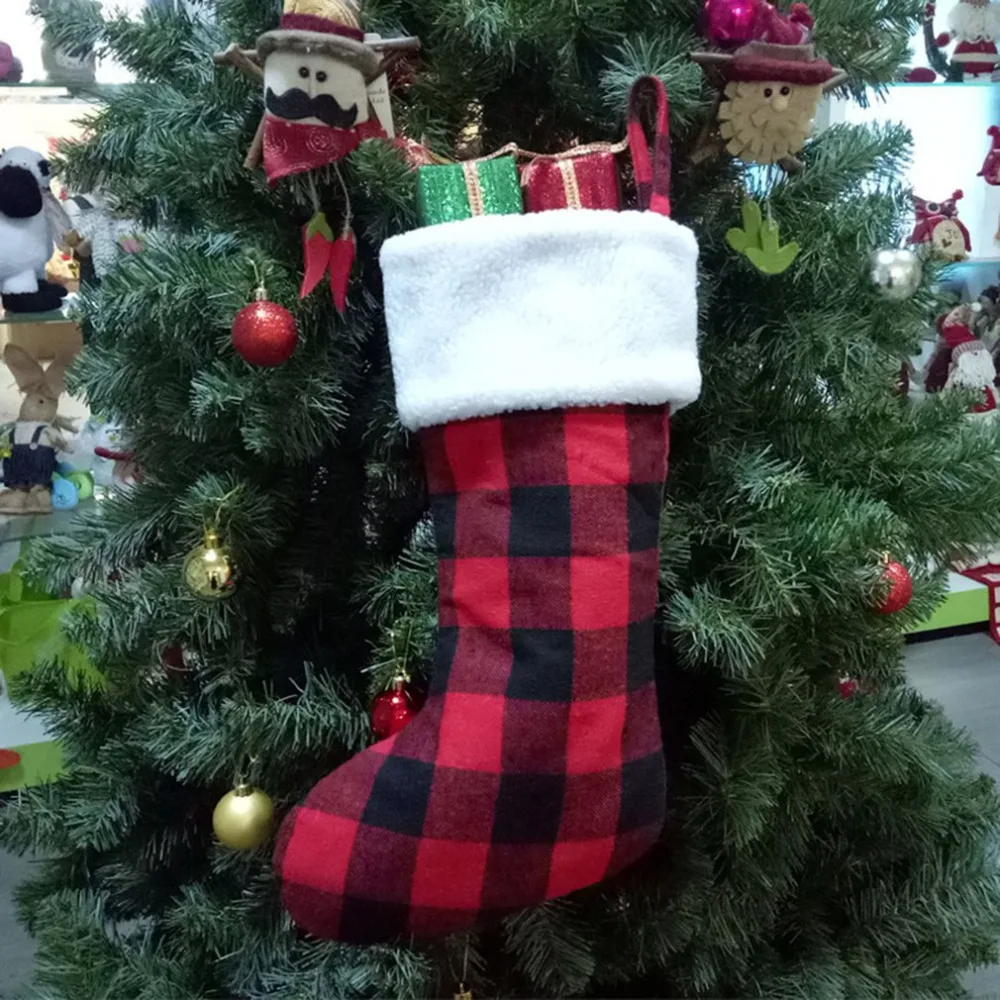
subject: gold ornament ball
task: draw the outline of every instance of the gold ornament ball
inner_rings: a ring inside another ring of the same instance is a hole
[[[201,597],[208,599],[222,599],[231,596],[235,589],[235,568],[226,548],[221,545],[215,532],[207,531],[203,545],[193,549],[185,559],[183,568],[185,581],[192,592]]]
[[[274,814],[273,800],[261,790],[245,785],[241,785],[225,795],[217,804],[213,813],[213,828],[216,836],[222,844],[235,850],[250,851],[262,845],[270,836]]]

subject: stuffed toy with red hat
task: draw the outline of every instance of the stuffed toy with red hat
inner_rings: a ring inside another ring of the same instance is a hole
[[[960,0],[949,14],[948,24],[949,30],[937,36],[934,41],[938,47],[943,47],[956,42],[952,55],[952,62],[962,73],[966,80],[991,74],[997,65],[998,57],[997,41],[1000,37],[1000,5],[989,0]]]
[[[982,394],[982,399],[970,407],[970,413],[994,412],[997,408],[997,390],[995,384],[997,374],[993,358],[983,342],[974,336],[967,325],[944,326],[943,337],[951,348],[951,363],[945,389],[974,389]]]
[[[844,73],[817,56],[811,41],[813,18],[806,4],[797,3],[786,18],[772,8],[771,16],[755,18],[755,37],[732,53],[706,52],[693,53],[692,58],[718,79],[724,88],[724,96],[719,109],[719,131],[729,153],[746,161],[762,164],[781,162],[798,165],[793,156],[802,149],[813,130],[813,121],[824,91],[844,80]]]
[[[972,413],[992,412],[997,409],[997,370],[994,360],[985,344],[973,334],[974,310],[970,305],[963,303],[939,317],[936,324],[940,337],[937,347],[924,372],[925,392],[932,393],[947,389],[974,389],[982,391],[983,399],[969,408]]]
[[[23,72],[23,66],[19,59],[15,57],[9,44],[0,40],[0,82],[11,83],[20,82]]]
[[[964,197],[963,191],[957,189],[948,200],[941,202],[933,202],[914,196],[916,219],[914,228],[907,243],[918,245],[927,244],[938,259],[955,262],[965,260],[972,248],[970,233],[958,217],[958,201]]]
[[[996,186],[1000,185],[1000,126],[993,125],[986,132],[991,138],[991,146],[978,176],[982,176],[989,185]]]

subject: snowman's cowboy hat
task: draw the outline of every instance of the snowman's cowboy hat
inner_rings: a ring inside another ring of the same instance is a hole
[[[235,45],[215,57],[216,62],[232,64],[254,76],[261,76],[260,66],[275,50],[328,55],[357,69],[369,83],[383,73],[402,51],[420,48],[420,40],[412,37],[365,42],[358,8],[354,0],[286,0],[279,28],[264,33],[258,38],[256,50],[243,50]]]
[[[840,85],[848,78],[846,73],[816,56],[813,44],[786,45],[752,40],[734,53],[698,52],[692,54],[691,59],[700,64],[709,75],[713,71],[722,77],[722,82],[737,81],[765,82],[777,81],[806,86],[822,86],[828,90]]]

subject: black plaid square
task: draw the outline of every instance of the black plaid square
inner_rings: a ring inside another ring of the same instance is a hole
[[[517,487],[510,490],[510,522],[509,555],[513,557],[570,557],[572,550],[570,504],[570,492],[567,486],[549,486],[545,487]]]
[[[572,699],[574,676],[574,649],[575,633],[569,630],[549,629],[512,629],[511,634],[513,657],[506,693],[509,698],[522,700],[568,702]]]

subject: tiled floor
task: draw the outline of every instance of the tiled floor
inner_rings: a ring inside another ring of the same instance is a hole
[[[941,702],[955,721],[975,734],[982,746],[982,768],[1000,782],[1000,660],[1000,650],[984,633],[913,645],[909,648],[908,663],[912,681],[927,694]],[[30,940],[14,919],[11,904],[11,889],[31,870],[28,862],[0,853],[0,999],[11,1000],[26,986],[30,975],[32,949]],[[976,1000],[1000,1000],[1000,966],[971,972],[968,979],[968,986]]]

